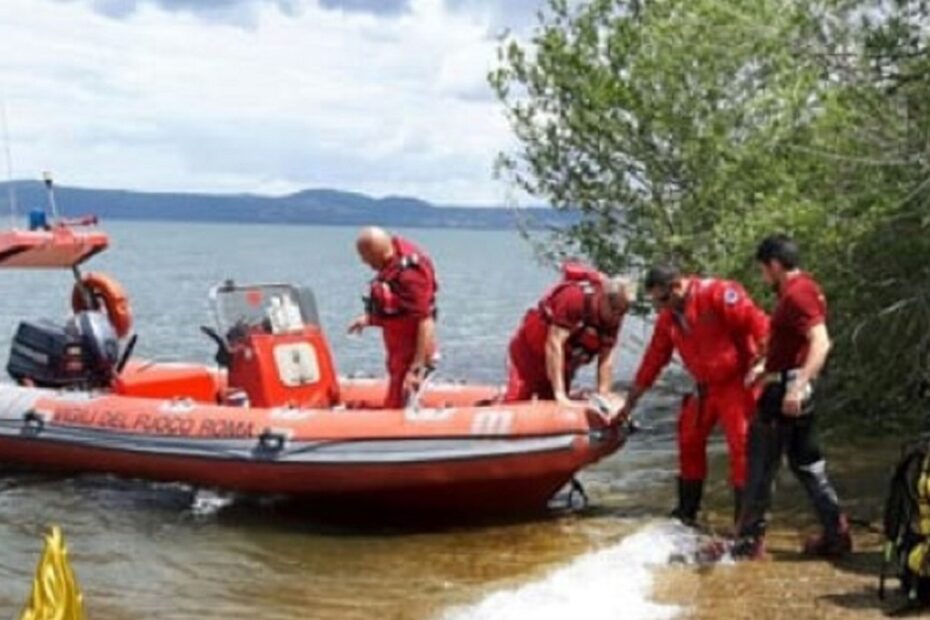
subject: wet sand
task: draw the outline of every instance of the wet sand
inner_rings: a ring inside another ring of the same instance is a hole
[[[805,558],[799,553],[803,538],[817,532],[817,526],[804,495],[788,470],[784,467],[779,478],[771,529],[767,542],[767,558],[763,561],[702,567],[672,566],[662,569],[657,578],[654,596],[658,602],[678,604],[688,609],[687,618],[708,619],[798,620],[812,618],[847,620],[885,617],[883,611],[903,602],[896,594],[897,580],[889,580],[890,599],[884,603],[878,599],[878,578],[882,559],[880,535],[861,524],[853,526],[855,552],[846,558],[833,562]],[[889,474],[898,455],[899,443],[894,441],[873,442],[839,447],[840,442],[834,438],[826,447],[829,468],[846,510],[855,521],[865,521],[880,528]],[[712,488],[709,506],[719,509],[708,516],[711,529],[724,532],[729,526],[723,508],[729,509],[729,494],[724,485],[717,484]],[[715,479],[722,480],[722,459],[715,459]]]

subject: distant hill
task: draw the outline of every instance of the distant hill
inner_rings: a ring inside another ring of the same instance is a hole
[[[517,209],[439,206],[414,198],[396,196],[373,198],[362,194],[328,189],[311,189],[278,198],[246,194],[222,195],[187,193],[164,193],[93,189],[56,186],[56,198],[60,209],[65,215],[74,216],[93,213],[104,219],[114,219],[331,225],[378,225],[392,227],[423,227],[487,229],[511,229],[522,223],[533,228],[563,226],[573,221],[573,216],[546,208]],[[32,208],[46,208],[47,198],[43,183],[34,181],[14,181],[18,212],[24,216]],[[0,183],[0,210],[5,206],[9,183]]]

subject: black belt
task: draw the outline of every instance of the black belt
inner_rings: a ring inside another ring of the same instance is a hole
[[[797,377],[800,372],[800,369],[790,369],[788,370],[767,372],[763,374],[760,382],[762,386],[766,387],[775,384],[787,385],[791,381]]]

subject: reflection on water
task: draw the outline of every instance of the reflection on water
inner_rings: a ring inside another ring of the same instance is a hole
[[[256,615],[265,618],[334,618],[433,617],[446,609],[475,602],[487,591],[510,588],[538,576],[582,553],[614,542],[643,523],[643,505],[626,496],[614,495],[600,479],[612,478],[609,469],[593,471],[589,481],[598,507],[581,514],[528,522],[433,531],[376,528],[342,529],[331,523],[316,523],[300,512],[292,512],[272,502],[236,501],[220,496],[206,496],[180,485],[155,485],[102,478],[61,479],[23,478],[0,493],[0,538],[4,543],[0,561],[0,610],[11,610],[20,604],[45,523],[60,523],[70,538],[72,557],[93,617],[136,618],[152,613],[165,618],[224,618]]]
[[[440,530],[337,527],[272,501],[246,501],[178,485],[155,485],[96,477],[75,479],[33,476],[0,477],[0,618],[16,613],[25,598],[46,525],[60,523],[69,542],[74,568],[85,592],[89,617],[114,619],[156,616],[165,619],[254,617],[267,618],[429,618],[465,609],[497,591],[508,591],[545,576],[586,552],[611,546],[666,509],[675,456],[669,439],[672,428],[666,402],[652,432],[634,438],[628,448],[582,475],[595,506],[580,514],[526,522]],[[368,275],[358,264],[352,249],[353,229],[291,227],[118,223],[109,227],[116,246],[91,265],[115,274],[132,294],[140,337],[138,354],[148,358],[210,360],[212,348],[195,327],[207,320],[205,296],[210,285],[231,276],[243,281],[291,281],[314,284],[340,368],[378,373],[382,363],[380,339],[373,333],[361,339],[347,337],[341,328],[359,309],[359,296]],[[507,338],[522,314],[554,276],[533,263],[528,249],[512,233],[416,231],[411,235],[432,250],[441,274],[443,374],[497,382],[503,379]],[[0,273],[0,351],[5,351],[18,318],[64,315],[70,285],[67,274]],[[617,378],[628,378],[637,355],[628,348],[621,355]],[[631,320],[623,340],[642,339],[642,325]]]

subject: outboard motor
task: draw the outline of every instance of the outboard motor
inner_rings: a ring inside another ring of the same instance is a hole
[[[107,315],[100,311],[84,311],[76,314],[69,321],[70,328],[80,335],[85,353],[85,360],[92,375],[104,379],[109,382],[119,361],[120,355],[120,346],[118,337],[114,328]]]
[[[24,321],[19,324],[12,343],[7,369],[12,378],[21,383],[30,383],[39,387],[86,389],[107,386],[111,383],[119,357],[119,340],[106,315],[97,311],[79,312],[62,325],[46,320]]]

